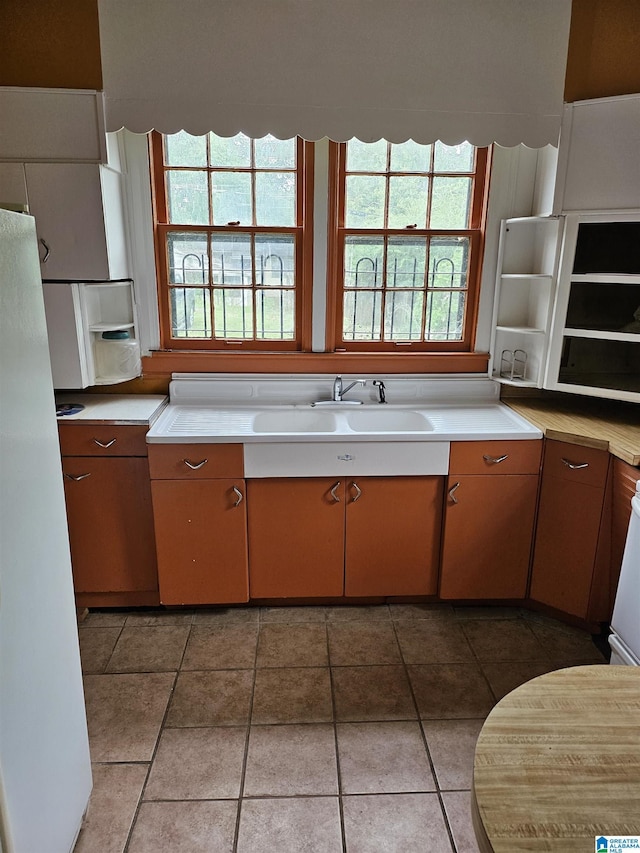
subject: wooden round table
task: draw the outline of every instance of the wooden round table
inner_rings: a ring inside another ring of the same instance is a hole
[[[562,669],[531,680],[504,697],[492,710],[480,733],[476,747],[472,799],[473,824],[481,853],[554,852],[594,853],[596,837],[604,835],[640,835],[640,667],[595,665]]]

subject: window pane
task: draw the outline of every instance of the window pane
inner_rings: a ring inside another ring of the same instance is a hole
[[[220,137],[210,132],[209,136],[210,144],[210,165],[214,167],[235,168],[249,168],[251,164],[251,140],[242,133],[232,137]]]
[[[352,290],[344,292],[343,335],[343,341],[373,341],[380,340],[381,334],[381,317],[382,291],[375,291]]]
[[[344,288],[381,288],[383,284],[383,264],[384,242],[383,237],[352,237],[348,236],[345,240],[344,283]]]
[[[391,151],[390,170],[395,171],[418,172],[426,172],[430,171],[431,145],[423,145],[410,140],[404,143],[391,145]]]
[[[293,169],[296,165],[296,138],[280,140],[270,135],[268,135],[261,139],[256,139],[254,143],[255,147],[255,168],[284,169]]]
[[[431,239],[430,243],[429,264],[429,287],[440,288],[463,288],[467,287],[469,248],[469,237],[440,237]]]
[[[165,159],[166,165],[198,167],[198,166],[207,167],[206,136],[194,136],[182,131],[178,133],[165,136]]]
[[[171,320],[172,334],[173,338],[211,338],[210,294],[208,288],[187,288],[178,287],[170,289]]]
[[[389,291],[386,296],[385,313],[385,340],[417,341],[421,340],[421,326],[424,297],[424,291]]]
[[[346,181],[345,210],[345,227],[350,228],[384,228],[384,221],[385,188],[386,180],[383,176],[347,176]]]
[[[167,173],[167,186],[169,217],[169,222],[174,224],[193,225],[209,225],[209,215],[207,173],[203,171],[177,171],[171,170]]]
[[[448,146],[439,141],[435,143],[434,162],[434,171],[439,172],[469,172],[473,171],[475,147],[467,142],[452,146]]]
[[[255,241],[256,263],[256,284],[273,287],[293,287],[295,283],[295,245],[293,237],[285,235],[256,235]]]
[[[253,278],[251,240],[250,236],[243,234],[236,235],[213,235],[211,252],[212,274],[213,283],[231,286],[251,286]]]
[[[167,235],[167,243],[169,267],[169,282],[180,284],[202,284],[209,282],[207,243],[208,238],[206,233],[179,233],[175,232]]]
[[[296,175],[292,172],[257,172],[256,177],[256,224],[272,226],[294,226],[296,222]]]
[[[427,215],[427,205],[429,185],[429,179],[425,177],[389,177],[389,195],[388,228],[403,228],[416,225],[421,229],[426,227]]]
[[[426,250],[426,239],[417,237],[410,238],[392,237],[388,241],[387,254],[386,285],[391,288],[424,288],[425,280]]]
[[[219,339],[253,339],[253,316],[252,291],[245,289],[219,289],[215,288],[214,296],[215,337]]]
[[[250,173],[237,173],[215,172],[211,175],[212,185],[213,224],[224,225],[231,222],[238,222],[243,225],[252,225],[251,178]]]
[[[292,290],[270,288],[270,289],[256,289],[256,339],[287,340],[293,340],[295,336],[295,296]]]
[[[425,340],[462,340],[464,328],[464,307],[466,295],[466,291],[449,291],[435,292],[428,293],[427,302],[427,311],[425,333]]]
[[[431,214],[430,219],[430,227],[434,229],[464,229],[468,227],[472,180],[468,178],[453,178],[435,177],[433,181]]]
[[[382,172],[386,171],[387,165],[387,143],[384,139],[373,143],[365,143],[355,138],[347,142],[346,171]]]

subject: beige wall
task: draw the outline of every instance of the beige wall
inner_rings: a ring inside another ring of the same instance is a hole
[[[102,87],[99,47],[97,0],[0,0],[0,85],[98,89]],[[640,0],[573,0],[573,6],[565,91],[566,101],[640,92]]]

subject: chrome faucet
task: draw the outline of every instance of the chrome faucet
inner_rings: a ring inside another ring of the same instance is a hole
[[[332,400],[335,402],[343,402],[344,395],[353,387],[356,385],[366,386],[366,380],[360,379],[355,380],[345,387],[341,376],[336,376],[336,377],[333,383]],[[361,401],[352,401],[356,403]]]

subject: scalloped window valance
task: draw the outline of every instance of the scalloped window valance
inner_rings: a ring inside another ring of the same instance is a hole
[[[227,137],[241,131],[252,137],[264,136],[347,139],[433,142],[437,138],[450,145],[466,139],[479,147],[495,142],[507,147],[523,143],[531,148],[558,143],[572,0],[99,0],[100,29],[107,130],[118,130],[204,133],[211,131]]]

